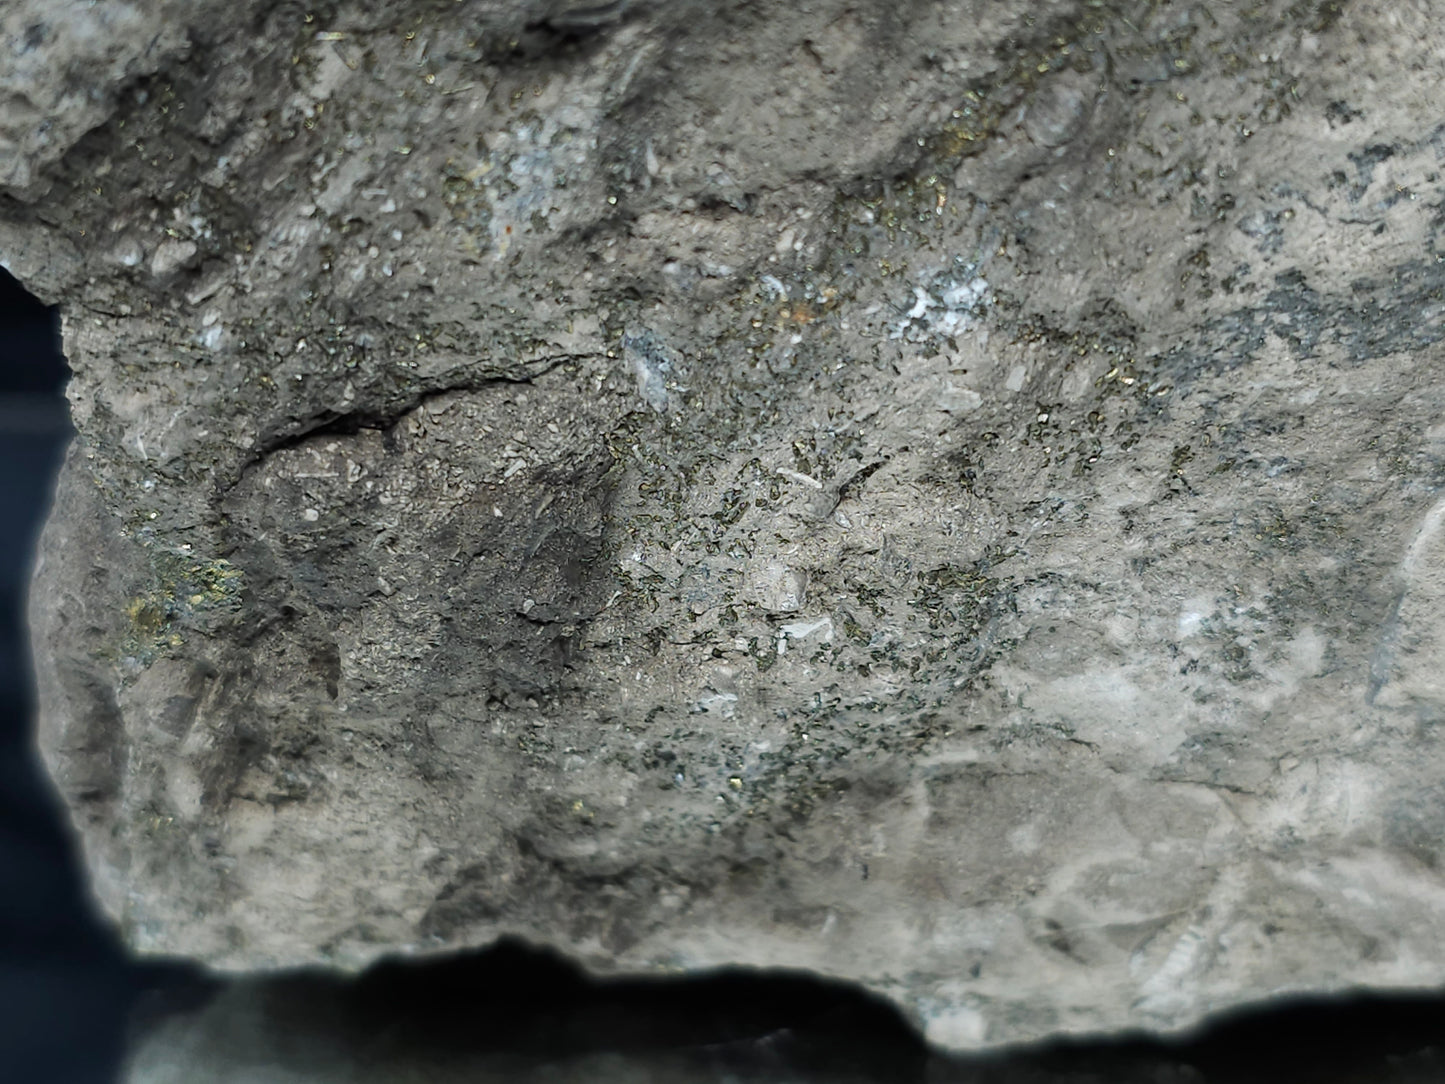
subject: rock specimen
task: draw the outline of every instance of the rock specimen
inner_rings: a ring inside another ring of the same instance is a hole
[[[938,1043],[963,1048],[1083,1029],[1174,1026],[1272,991],[1445,981],[1445,695],[1444,312],[1440,14],[1432,4],[1083,2],[560,3],[129,0],[56,15],[46,0],[19,0],[0,14],[0,259],[32,292],[62,307],[77,433],[43,540],[32,602],[44,753],[82,833],[98,896],[135,946],[239,968],[439,951],[517,933],[609,972],[757,962],[852,978],[892,999]]]

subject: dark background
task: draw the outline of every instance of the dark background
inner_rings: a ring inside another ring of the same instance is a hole
[[[1223,1017],[1173,1043],[1128,1036],[1046,1044],[972,1059],[931,1054],[890,1007],[850,986],[795,974],[736,971],[672,980],[593,981],[562,957],[515,943],[426,962],[381,964],[356,981],[319,972],[277,977],[271,984],[277,1003],[326,1007],[302,1042],[373,1043],[384,1032],[388,1057],[405,1064],[408,1051],[512,1051],[541,1061],[604,1051],[622,1052],[642,1069],[658,1051],[689,1053],[700,1080],[788,1079],[819,1083],[844,1079],[976,1083],[1096,1084],[1391,1081],[1445,1084],[1445,996],[1380,994],[1274,1002]],[[183,961],[133,960],[94,909],[81,871],[76,840],[34,750],[34,703],[24,602],[35,545],[70,429],[63,391],[68,371],[60,352],[58,318],[0,269],[0,1083],[97,1084],[114,1080],[130,1031],[203,1006],[221,982]]]
[[[52,481],[70,431],[62,394],[67,369],[57,350],[56,317],[0,273],[0,1024],[8,1051],[0,1079],[47,1081],[101,1081],[120,1050],[122,1016],[137,983],[111,934],[100,925],[87,906],[71,838],[64,827],[57,799],[39,768],[33,746],[34,697],[24,617],[26,589],[34,542],[49,502]]]
[[[35,542],[50,503],[53,480],[71,433],[63,390],[68,371],[59,350],[59,319],[0,269],[0,1080],[43,1083],[111,1081],[121,1053],[124,1025],[131,1008],[189,974],[188,969],[163,963],[141,966],[126,958],[112,930],[97,917],[86,890],[69,824],[34,750],[33,723],[35,708],[25,616],[26,595]]]

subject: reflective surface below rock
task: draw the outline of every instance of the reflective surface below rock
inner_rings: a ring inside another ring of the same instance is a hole
[[[386,962],[353,981],[317,971],[218,985],[181,1011],[154,1011],[138,1022],[126,1084],[179,1084],[202,1079],[220,1084],[461,1083],[571,1084],[745,1084],[1231,1084],[1291,1082],[1427,1084],[1445,1075],[1445,998],[1420,996],[1364,996],[1272,1003],[1211,1021],[1203,1029],[1171,1039],[1140,1036],[1080,1037],[975,1056],[949,1056],[929,1049],[889,1005],[855,987],[797,974],[739,971],[684,978],[593,980],[558,955],[510,941],[490,949],[431,961]],[[182,987],[183,997],[204,993],[202,984]]]

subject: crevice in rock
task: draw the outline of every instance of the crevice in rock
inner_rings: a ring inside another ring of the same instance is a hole
[[[531,363],[524,375],[496,375],[456,381],[414,392],[392,405],[363,407],[342,411],[326,409],[262,439],[232,480],[220,488],[221,497],[227,495],[239,485],[251,471],[278,453],[299,447],[311,440],[327,436],[354,436],[364,429],[388,432],[414,411],[449,394],[481,391],[501,385],[530,385],[538,378],[566,364],[583,360],[577,354],[558,354],[539,359]]]

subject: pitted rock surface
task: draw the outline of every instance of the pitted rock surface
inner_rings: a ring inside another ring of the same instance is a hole
[[[1183,1027],[1207,1012],[1284,990],[1439,984],[1445,978],[1442,525],[1445,299],[1441,15],[1430,3],[997,2],[607,5],[131,0],[66,15],[27,1],[0,18],[0,262],[63,315],[75,438],[42,542],[31,605],[44,753],[82,834],[97,896],[135,946],[238,969],[440,951],[517,933],[610,972],[740,963],[808,967],[888,995],[936,1042],[961,1049],[1084,1029]]]

